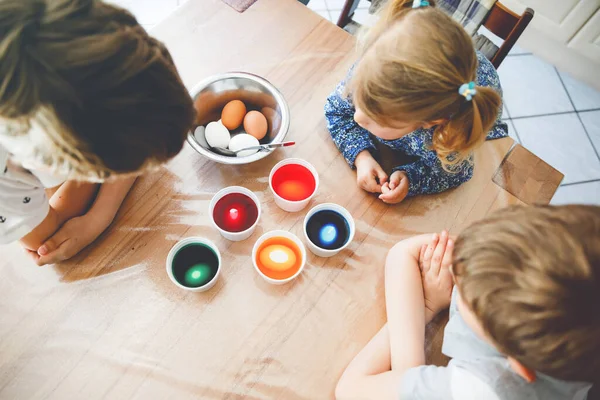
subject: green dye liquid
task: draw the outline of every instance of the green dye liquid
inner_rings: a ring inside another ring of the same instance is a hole
[[[218,270],[219,265],[218,258],[214,251],[209,247],[200,243],[192,243],[183,247],[175,254],[172,265],[172,269],[174,277],[181,285],[194,288],[203,286],[209,283],[215,276]]]
[[[198,264],[193,266],[186,272],[185,277],[185,281],[187,285],[195,287],[202,286],[209,282],[215,274],[211,274],[211,269],[208,265],[204,264]]]

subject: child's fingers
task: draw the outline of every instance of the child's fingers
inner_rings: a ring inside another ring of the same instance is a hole
[[[447,231],[442,231],[432,257],[431,267],[431,271],[438,275],[441,268],[442,260],[444,256],[448,239],[448,235]]]
[[[389,183],[386,183],[387,191],[382,190],[382,194],[378,198],[386,203],[391,204],[394,202],[394,191],[389,188]]]
[[[397,188],[400,183],[402,178],[402,174],[398,172],[394,172],[390,177],[390,187],[392,190],[396,188]]]
[[[390,198],[390,192],[386,193],[382,193],[379,197],[380,200],[387,204],[395,204],[391,196]]]
[[[387,193],[391,190],[389,186],[389,182],[388,184],[387,182],[382,185],[381,186],[381,191],[383,194]]]
[[[37,264],[40,257],[38,253],[37,252],[26,249],[24,249],[27,255]]]
[[[389,192],[382,194],[379,198],[386,203],[391,204],[396,204],[401,202],[406,196],[403,185],[401,184],[397,186],[392,189],[391,187],[394,182],[390,182],[387,186],[391,189]]]
[[[442,262],[442,268],[445,269],[449,269],[449,268],[452,263],[452,257],[454,242],[452,239],[448,239],[445,251]]]
[[[400,202],[401,201],[400,196],[396,192],[395,190],[391,190],[386,193],[382,193],[378,198],[388,204],[395,204]]]
[[[380,193],[381,191],[381,187],[377,183],[374,177],[367,177],[361,179],[359,185],[361,188],[369,192],[374,193]]]
[[[383,169],[379,166],[375,169],[375,172],[379,181],[379,184],[382,185],[387,182],[388,178],[388,176]]]
[[[423,244],[421,247],[419,257],[419,262],[421,263],[423,261],[426,249],[427,249],[427,244]]]
[[[434,249],[436,248],[439,238],[437,233],[434,233],[432,236],[431,242],[428,244],[423,257],[423,270],[425,271],[429,270],[432,256],[433,256]]]

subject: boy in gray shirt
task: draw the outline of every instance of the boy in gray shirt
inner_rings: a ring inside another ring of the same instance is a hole
[[[589,206],[535,207],[508,207],[466,229],[455,241],[445,233],[408,238],[392,248],[386,262],[386,305],[388,322],[347,367],[336,389],[336,399],[369,399],[540,400],[585,400],[592,382],[598,381],[600,368],[600,314],[595,309],[600,302],[600,207]],[[452,359],[446,367],[425,365],[424,327],[437,313],[450,306],[450,319],[445,329],[443,352]]]

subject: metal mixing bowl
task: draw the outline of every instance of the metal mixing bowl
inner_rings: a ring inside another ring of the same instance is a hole
[[[282,94],[268,81],[258,76],[247,73],[234,72],[214,76],[202,81],[192,89],[191,93],[198,115],[194,128],[188,135],[188,142],[197,152],[214,161],[226,164],[247,164],[261,159],[268,156],[274,150],[259,152],[248,156],[238,157],[229,157],[212,152],[207,143],[196,140],[194,130],[199,126],[206,126],[209,122],[218,121],[221,117],[221,111],[228,102],[236,99],[244,102],[248,111],[254,110],[261,111],[268,120],[268,131],[266,137],[259,142],[262,144],[283,142],[289,130],[290,118],[289,108]],[[243,126],[232,132],[232,136],[243,131]]]

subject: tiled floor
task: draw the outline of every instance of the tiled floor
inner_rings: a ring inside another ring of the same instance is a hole
[[[498,69],[504,90],[504,118],[508,120],[511,136],[566,175],[552,202],[553,204],[576,203],[600,204],[600,93],[587,85],[579,82],[523,49],[516,47]],[[131,10],[145,27],[150,28],[187,0],[111,0]],[[344,4],[344,0],[310,0],[309,7],[331,22],[336,22]],[[369,3],[362,0],[353,19],[362,24],[369,19],[368,9]]]

